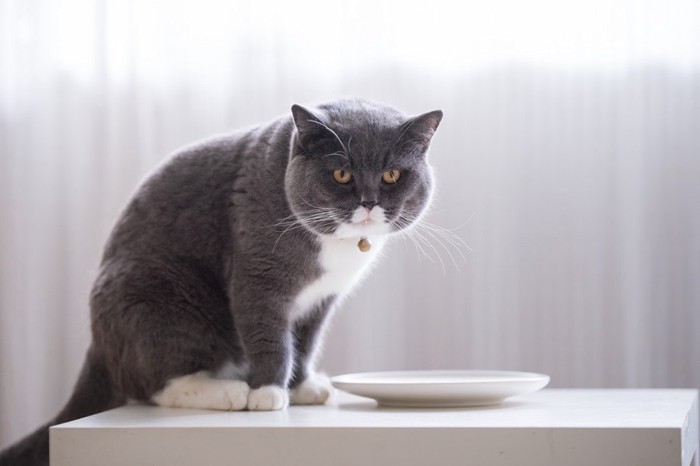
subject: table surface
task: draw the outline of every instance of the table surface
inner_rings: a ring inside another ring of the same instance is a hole
[[[259,412],[222,412],[203,410],[188,410],[137,405],[126,406],[64,424],[60,428],[155,428],[172,427],[271,428],[308,427],[491,427],[515,427],[668,428],[681,427],[697,395],[696,390],[561,390],[550,389],[506,400],[501,406],[473,408],[400,408],[380,407],[372,400],[338,392],[328,405],[322,406],[293,406],[283,411]]]
[[[167,434],[175,430],[201,433],[222,430],[229,432],[245,432],[254,436],[256,432],[295,432],[295,442],[301,442],[304,431],[324,432],[324,436],[343,429],[395,432],[426,432],[435,428],[474,433],[487,431],[490,436],[503,434],[501,441],[517,441],[521,432],[552,432],[562,428],[569,436],[581,432],[614,432],[619,435],[637,432],[648,437],[656,432],[665,436],[663,442],[677,442],[679,464],[688,465],[698,448],[698,391],[685,389],[671,390],[599,390],[548,389],[506,400],[502,406],[475,408],[380,408],[374,401],[338,392],[326,406],[293,406],[284,411],[266,412],[223,412],[161,408],[152,406],[129,405],[51,428],[53,456],[54,449],[63,451],[59,443],[70,437],[74,445],[82,432],[96,433],[120,431]],[[650,442],[639,437],[642,443]]]

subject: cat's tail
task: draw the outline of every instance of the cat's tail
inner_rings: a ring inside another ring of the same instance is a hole
[[[55,418],[18,442],[12,445],[0,453],[0,466],[47,466],[49,462],[49,426],[70,421],[122,405],[126,401],[124,397],[115,393],[113,389],[109,374],[103,360],[92,347],[88,351],[86,359],[73,392],[68,402]]]

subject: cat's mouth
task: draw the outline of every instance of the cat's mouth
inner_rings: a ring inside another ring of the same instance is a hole
[[[369,208],[361,206],[355,209],[351,218],[351,223],[360,225],[381,224],[386,222],[386,214],[384,209],[380,206],[376,206]]]
[[[384,235],[390,233],[391,229],[386,217],[384,209],[375,205],[371,210],[364,207],[358,207],[353,213],[350,219],[344,223],[340,224],[335,233],[336,237],[343,238],[360,237],[369,236]]]

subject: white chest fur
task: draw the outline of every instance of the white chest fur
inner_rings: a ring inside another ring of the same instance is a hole
[[[368,270],[369,266],[379,254],[385,241],[385,237],[380,236],[370,239],[372,246],[368,252],[361,252],[358,247],[359,238],[351,238],[341,239],[324,237],[321,241],[321,250],[319,256],[319,264],[323,271],[322,275],[313,282],[302,289],[295,299],[291,317],[293,321],[300,318],[322,300],[331,295],[343,296],[355,285]]]

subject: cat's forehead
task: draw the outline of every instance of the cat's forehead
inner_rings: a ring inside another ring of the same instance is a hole
[[[359,169],[380,169],[385,167],[395,155],[393,150],[401,134],[402,126],[407,120],[405,116],[395,109],[363,101],[342,101],[322,108],[328,121],[328,126],[332,128],[343,142],[345,147],[346,161],[353,167]]]
[[[358,100],[342,100],[333,103],[322,105],[319,107],[324,113],[329,124],[345,131],[355,133],[364,133],[371,132],[375,133],[392,132],[401,126],[407,119],[405,115],[393,108],[366,101]]]

